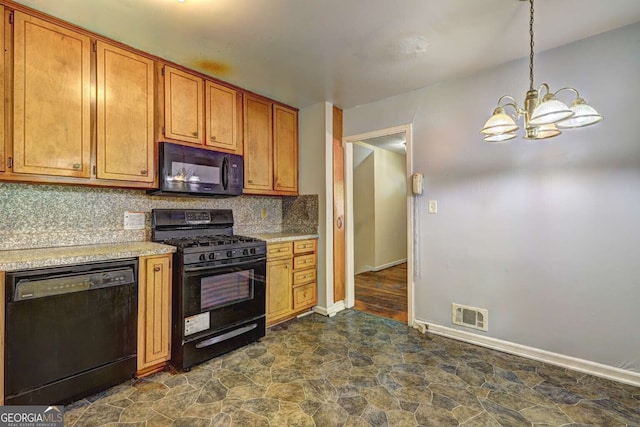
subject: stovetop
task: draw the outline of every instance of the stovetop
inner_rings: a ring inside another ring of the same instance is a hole
[[[236,235],[199,235],[201,236],[189,237],[180,237],[168,239],[162,242],[169,245],[176,246],[179,250],[183,251],[191,249],[196,251],[200,249],[205,250],[211,247],[219,247],[227,245],[240,245],[248,243],[252,243],[261,242],[261,240],[251,237]]]
[[[266,257],[266,242],[256,238],[233,234],[233,215],[231,210],[213,209],[153,209],[152,214],[152,240],[176,247],[179,261],[186,265],[200,263],[228,264]]]
[[[169,245],[176,246],[177,250],[177,254],[184,265],[211,262],[227,264],[266,257],[266,242],[252,237],[240,236],[212,235],[214,236],[204,236],[167,239],[161,242]]]

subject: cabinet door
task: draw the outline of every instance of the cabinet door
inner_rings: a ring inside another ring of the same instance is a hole
[[[255,190],[272,191],[272,186],[273,166],[272,137],[271,127],[272,121],[272,114],[271,103],[267,101],[247,94],[244,99],[244,170],[245,180],[244,185],[245,189]]]
[[[294,288],[293,293],[293,300],[294,298],[293,309],[298,310],[306,308],[311,307],[317,304],[317,284],[314,282]]]
[[[238,154],[242,152],[239,142],[241,138],[239,137],[238,114],[238,93],[234,90],[221,85],[216,84],[210,81],[206,81],[206,90],[205,94],[206,106],[205,110],[206,114],[206,135],[205,144],[209,146]]]
[[[162,363],[170,358],[171,316],[171,254],[168,255],[141,257],[139,265],[138,335],[138,362],[137,367],[139,372]]]
[[[274,190],[296,193],[298,192],[298,124],[297,111],[274,104],[273,113],[274,174]]]
[[[155,169],[154,164],[154,64],[152,60],[99,41],[97,45],[97,170],[97,178],[144,182],[153,182]]]
[[[279,319],[287,316],[291,313],[293,308],[292,293],[292,259],[287,259],[267,262],[267,293],[266,312],[267,324],[271,324]]]
[[[14,17],[14,168],[14,172],[60,176],[90,177],[90,96],[91,88],[90,67],[91,45],[89,37],[16,11]]]
[[[203,79],[196,76],[165,65],[164,70],[164,84],[165,94],[164,101],[165,115],[164,119],[165,123],[164,132],[166,137],[191,143],[202,144],[204,139],[204,96]]]

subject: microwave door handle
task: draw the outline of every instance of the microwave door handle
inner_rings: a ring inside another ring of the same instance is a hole
[[[226,190],[228,189],[229,179],[229,162],[228,157],[225,156],[222,163],[222,179],[223,189]]]

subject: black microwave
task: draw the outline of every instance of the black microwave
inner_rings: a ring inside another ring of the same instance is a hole
[[[165,142],[161,142],[159,148],[159,189],[147,190],[147,194],[158,195],[191,196],[204,197],[223,197],[238,196],[242,194],[243,182],[243,161],[242,156],[215,151],[202,148],[187,146]]]

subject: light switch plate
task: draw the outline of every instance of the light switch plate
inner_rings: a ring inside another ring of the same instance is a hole
[[[437,214],[437,200],[429,200],[428,203],[428,213],[431,214]]]

